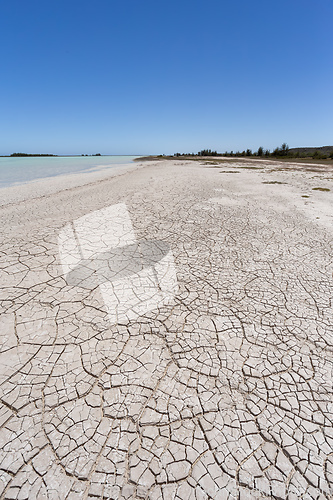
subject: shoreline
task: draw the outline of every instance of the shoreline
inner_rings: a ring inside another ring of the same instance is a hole
[[[202,158],[201,162],[197,159],[166,158],[142,157],[134,160],[130,163],[120,164],[111,168],[107,165],[99,165],[86,171],[43,178],[8,187],[0,188],[0,209],[4,210],[21,205],[29,208],[32,202],[39,200],[48,203],[46,198],[50,198],[50,203],[60,199],[68,203],[71,199],[74,206],[74,196],[81,196],[80,188],[97,192],[103,192],[112,179],[118,179],[129,174],[135,174],[143,168],[148,176],[150,171],[166,170],[166,174],[168,178],[168,171],[182,169],[199,171],[203,170],[207,172],[205,176],[210,177],[207,171],[212,170],[221,173],[233,173],[228,170],[220,170],[224,167],[234,169],[234,173],[243,175],[237,177],[242,180],[242,184],[236,183],[242,190],[250,180],[254,179],[255,172],[262,183],[267,174],[277,176],[281,181],[268,182],[268,184],[285,184],[283,191],[279,193],[279,198],[286,204],[303,213],[309,220],[331,232],[333,227],[333,215],[330,205],[330,201],[332,190],[332,171],[327,165],[319,164],[289,163],[270,160],[260,160],[251,159],[239,161],[228,158],[220,157],[214,160],[209,157]],[[259,183],[257,193],[261,196],[261,188]],[[148,184],[153,181],[154,177],[149,177]],[[132,181],[132,175],[127,178]]]
[[[58,193],[64,191],[91,184],[131,172],[144,167],[151,166],[153,163],[157,165],[163,162],[170,165],[180,165],[182,161],[189,165],[195,165],[202,162],[202,166],[219,168],[227,164],[231,166],[239,164],[254,163],[265,165],[267,167],[272,166],[281,167],[286,171],[296,169],[301,173],[304,167],[304,171],[319,168],[323,173],[333,165],[326,163],[315,162],[310,163],[272,159],[256,158],[233,158],[220,156],[218,157],[170,157],[148,156],[146,157],[137,157],[128,163],[97,165],[86,170],[65,174],[56,174],[53,176],[43,177],[28,181],[22,181],[10,186],[0,187],[0,207]]]
[[[109,164],[96,166],[84,171],[67,174],[63,174],[40,178],[0,188],[0,207],[58,193],[67,190],[101,181],[110,178],[125,174],[143,167],[143,163],[139,158],[130,163],[116,164],[111,169]]]

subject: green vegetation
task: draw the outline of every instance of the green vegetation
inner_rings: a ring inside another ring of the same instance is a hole
[[[14,153],[9,156],[11,157],[53,157],[58,155],[50,154],[36,154],[18,153]]]
[[[297,157],[304,158],[311,157],[317,159],[329,159],[327,158],[333,159],[333,146],[321,146],[323,147],[315,148],[311,147],[307,148],[294,148],[290,151]]]
[[[282,156],[288,156],[289,152],[289,146],[285,143],[284,142],[280,148],[276,148],[273,152],[272,155],[277,157]]]
[[[57,157],[60,155],[50,154],[37,154],[19,153],[13,153],[13,154],[5,156],[1,156],[0,154],[0,157]],[[101,153],[96,153],[98,154],[90,154],[92,155],[85,154],[87,155],[83,154],[81,156],[102,156]],[[80,155],[69,155],[72,156],[78,156]]]
[[[173,155],[176,157],[202,157],[213,156],[236,157],[252,157],[285,159],[289,158],[312,159],[318,160],[333,159],[333,146],[325,146],[317,148],[289,148],[288,143],[283,143],[280,147],[276,147],[271,153],[271,151],[260,146],[256,152],[254,152],[250,149],[243,150],[242,152],[226,151],[223,153],[218,153],[209,149],[204,149],[196,153],[177,153]]]
[[[210,149],[205,149],[200,151],[196,154],[194,153],[180,154],[182,153],[176,153],[173,155],[177,157],[182,156],[205,156],[203,157],[210,156],[218,156],[218,155],[217,151],[213,151]]]
[[[198,151],[198,156],[218,156],[217,151],[213,151],[209,149],[205,149],[207,150],[203,150],[199,152]]]

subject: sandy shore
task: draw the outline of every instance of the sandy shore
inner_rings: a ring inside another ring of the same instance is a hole
[[[0,427],[0,498],[221,499],[256,498],[329,498],[333,491],[333,407],[332,403],[333,343],[333,258],[333,172],[329,168],[272,162],[160,160],[133,164],[116,172],[97,172],[60,178],[2,190],[0,213],[1,316],[0,357],[1,408]]]
[[[143,165],[143,162],[138,161],[125,164],[119,164],[119,166],[101,165],[97,166],[86,171],[65,175],[60,175],[36,180],[23,184],[16,185],[0,189],[0,206],[56,193],[58,192],[92,183],[130,172],[139,168]]]

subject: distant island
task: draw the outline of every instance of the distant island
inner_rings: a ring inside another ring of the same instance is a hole
[[[54,157],[59,155],[49,154],[36,154],[18,153],[14,153],[8,156],[11,157]]]
[[[60,157],[64,155],[46,154],[38,154],[18,153],[14,153],[10,155],[0,155],[0,157]],[[87,155],[89,154],[75,155],[68,155],[71,156],[79,156],[81,157],[86,156],[84,157],[91,156],[103,156],[99,153],[95,154]]]

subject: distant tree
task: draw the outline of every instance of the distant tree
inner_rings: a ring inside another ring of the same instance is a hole
[[[257,156],[262,157],[264,153],[263,147],[259,147],[257,152]]]
[[[285,143],[283,143],[280,149],[282,157],[283,156],[287,156],[289,151],[289,146]]]
[[[11,157],[51,157],[56,156],[58,155],[48,154],[36,154],[18,153],[14,153],[9,156]]]
[[[198,156],[217,156],[217,151],[213,151],[210,149],[206,149],[202,150],[198,152]]]
[[[333,159],[333,151],[331,152],[329,157],[332,159]]]
[[[264,154],[265,154],[266,157],[269,157],[270,155],[270,150],[266,149]]]
[[[247,149],[246,152],[246,156],[252,156],[252,150],[251,149]]]
[[[272,154],[274,156],[288,156],[289,154],[289,146],[285,143],[284,142],[280,148],[275,148]]]
[[[313,158],[316,159],[327,159],[327,155],[321,153],[320,151],[316,150],[313,155]]]

